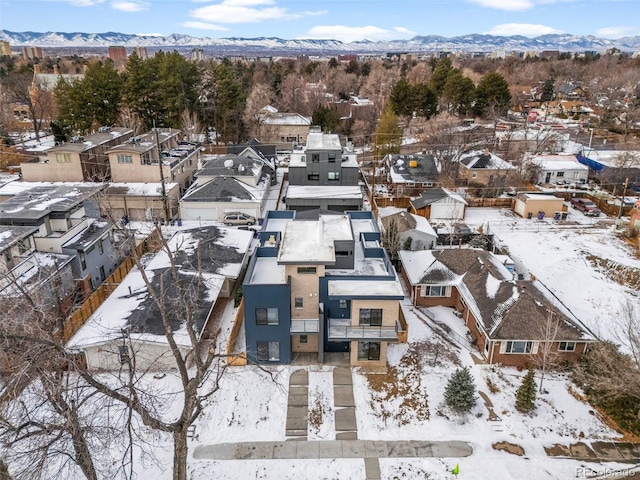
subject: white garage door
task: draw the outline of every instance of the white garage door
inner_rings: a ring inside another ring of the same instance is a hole
[[[219,221],[217,208],[198,208],[189,206],[181,205],[181,218],[184,220],[191,220],[214,221]]]

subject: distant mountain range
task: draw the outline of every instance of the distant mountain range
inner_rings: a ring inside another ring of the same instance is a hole
[[[11,46],[22,46],[95,48],[119,45],[128,47],[141,46],[155,48],[198,47],[228,51],[245,51],[270,53],[279,52],[342,53],[422,52],[445,51],[489,52],[499,49],[510,51],[547,50],[556,50],[572,52],[589,51],[603,52],[614,47],[627,52],[640,51],[640,36],[624,37],[616,40],[587,36],[564,34],[551,34],[531,38],[523,36],[500,36],[473,34],[449,38],[435,35],[419,36],[406,40],[380,41],[362,41],[347,43],[336,40],[262,38],[220,38],[196,37],[180,34],[172,34],[168,36],[151,36],[135,35],[112,32],[101,33],[25,32],[14,32],[0,29],[0,40],[9,42]]]

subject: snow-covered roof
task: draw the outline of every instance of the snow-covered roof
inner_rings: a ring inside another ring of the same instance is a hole
[[[38,219],[44,217],[52,212],[66,212],[79,205],[103,189],[103,184],[75,184],[53,183],[48,185],[34,187],[15,194],[12,198],[0,203],[0,213],[3,219]],[[14,184],[23,182],[14,182],[3,188],[10,188]]]
[[[306,146],[307,150],[342,150],[340,139],[338,134],[331,134],[320,132],[311,132],[307,135]]]
[[[244,177],[242,176],[256,177],[261,174],[263,166],[263,162],[249,157],[233,154],[226,154],[204,157],[207,159],[202,168],[196,172],[196,177],[200,178],[205,177],[214,177],[225,176]]]
[[[253,284],[283,284],[286,282],[285,273],[285,266],[278,264],[278,261],[276,257],[257,257],[250,278],[248,279],[248,283]]]
[[[306,198],[323,198],[350,199],[357,198],[362,199],[363,194],[359,186],[320,186],[298,185],[289,185],[287,188],[286,197],[289,198],[301,199]]]
[[[331,296],[365,296],[388,297],[395,297],[404,298],[404,293],[401,285],[398,280],[330,280],[328,283],[328,294]]]
[[[258,184],[255,186],[247,184],[235,178],[229,177],[215,177],[211,180],[204,183],[194,185],[181,199],[180,203],[193,202],[257,202],[261,203],[263,199],[268,192],[267,188],[269,176],[264,173]]]
[[[412,285],[448,285],[455,286],[474,316],[493,339],[539,340],[542,334],[540,327],[548,318],[551,311],[561,319],[559,327],[558,339],[567,340],[594,340],[593,335],[549,292],[545,292],[534,281],[516,281],[505,265],[503,258],[497,258],[487,251],[475,249],[446,249],[434,252],[428,251],[400,252],[400,259]]]
[[[436,182],[439,174],[436,162],[432,155],[412,154],[414,155],[390,155],[384,158],[386,163],[389,167],[389,174],[393,183],[403,183],[412,182],[431,183]]]
[[[27,237],[37,231],[38,227],[15,226],[5,225],[0,225],[0,252],[3,252],[21,240]]]
[[[72,262],[75,257],[71,255],[52,253],[34,251],[24,260],[13,268],[10,275],[4,275],[0,276],[0,295],[9,296],[18,295],[22,296],[24,290],[35,291],[41,287],[47,285],[51,278]],[[20,285],[20,289],[16,288]]]
[[[175,233],[168,242],[168,247],[175,254],[174,262],[182,269],[197,271],[199,267],[205,272],[232,278],[239,278],[246,254],[249,250],[253,237],[253,233],[249,231],[215,226],[204,226],[187,230],[181,230]],[[165,262],[165,266],[169,266],[169,260],[167,252],[163,251],[158,253],[150,265],[154,265],[158,262]]]
[[[602,150],[585,150],[583,153],[584,156],[605,166],[613,168],[617,168],[621,166],[622,163],[625,168],[640,168],[640,151]],[[621,159],[625,159],[622,162]]]
[[[105,191],[105,195],[124,195],[133,197],[137,196],[152,197],[162,197],[162,184],[159,182],[155,183],[127,182],[119,183],[113,182],[109,183]],[[179,183],[165,183],[165,191],[168,193],[179,187]]]
[[[97,242],[106,233],[114,228],[113,225],[108,222],[93,221],[89,226],[69,240],[62,246],[62,248],[80,251],[86,251],[89,247]]]
[[[452,192],[444,188],[438,187],[426,190],[421,193],[421,196],[411,201],[411,202],[415,209],[419,209],[424,207],[444,200],[447,201],[452,200],[457,203],[467,205],[466,200],[459,194]]]
[[[389,223],[395,220],[398,224],[398,229],[400,233],[402,233],[413,230],[419,231],[426,234],[434,237],[434,238],[438,236],[436,232],[425,217],[420,216],[410,213],[405,210],[401,210],[401,211],[381,217],[381,221],[385,228],[388,227]]]
[[[494,154],[489,152],[479,151],[472,151],[463,154],[458,157],[460,164],[469,169],[498,170],[514,170],[516,167]]]
[[[318,221],[289,221],[285,228],[277,260],[282,263],[335,263],[335,252],[334,241],[339,240],[354,240],[348,215],[322,215]]]
[[[144,153],[157,148],[158,144],[164,147],[163,143],[172,138],[176,138],[181,132],[180,130],[168,128],[158,128],[158,129],[141,134],[130,138],[127,142],[117,145],[106,151],[107,155],[123,152],[131,152]]]
[[[81,349],[123,338],[123,330],[134,340],[166,343],[165,330],[158,306],[147,288],[141,272],[135,267],[125,278],[73,337],[68,342],[67,347],[72,350]],[[184,305],[181,304],[170,268],[149,265],[145,269],[145,274],[159,297],[165,300],[174,339],[179,346],[190,348],[191,344],[184,320]],[[224,283],[224,277],[220,275],[202,273],[199,281],[196,272],[178,269],[177,274],[184,290],[193,288],[201,298],[191,304],[196,331],[199,335],[204,327],[210,311],[214,304]]]
[[[116,139],[124,136],[133,134],[133,130],[128,128],[118,127],[114,127],[106,131],[85,136],[81,141],[63,143],[55,146],[47,150],[46,153],[71,152],[83,152],[98,146],[106,144]]]
[[[310,126],[312,121],[311,117],[303,116],[297,113],[285,113],[271,112],[262,116],[261,120],[263,124],[272,125],[287,125],[306,126]]]
[[[575,155],[540,155],[530,158],[532,163],[539,166],[543,170],[581,170],[588,171],[588,167],[578,162],[578,161]]]

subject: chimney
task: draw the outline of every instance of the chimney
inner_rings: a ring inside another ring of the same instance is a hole
[[[60,74],[58,65],[56,64],[54,64],[53,67],[53,72],[55,75],[59,75]]]
[[[487,155],[491,154],[490,153],[488,148],[485,148],[484,150],[484,154]]]

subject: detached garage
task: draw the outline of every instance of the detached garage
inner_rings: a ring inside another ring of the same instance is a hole
[[[514,207],[514,212],[525,218],[537,218],[540,212],[544,212],[544,217],[553,217],[556,212],[565,211],[564,199],[550,194],[537,193],[533,192],[523,192],[517,195]]]

